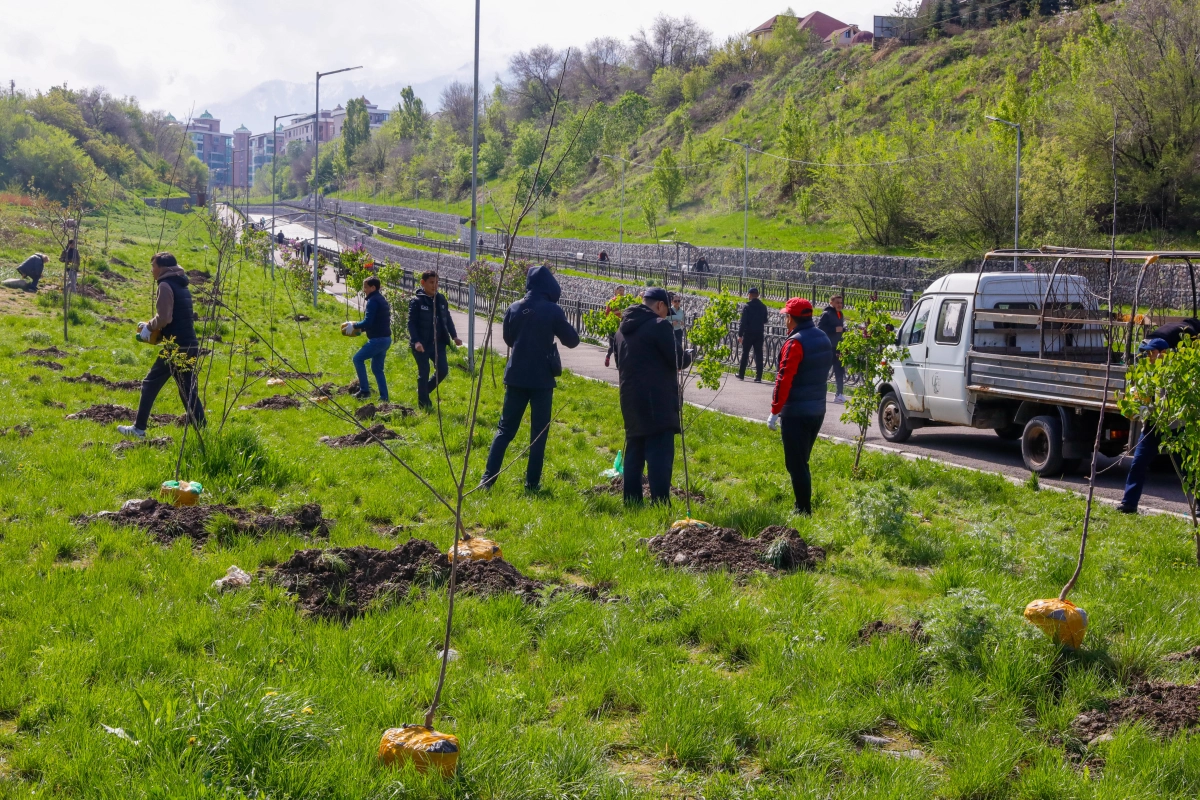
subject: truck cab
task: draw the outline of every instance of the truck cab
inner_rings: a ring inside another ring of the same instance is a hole
[[[1115,411],[1113,395],[1123,384],[1123,367],[1112,371],[1108,388],[1099,385],[1096,370],[1106,360],[1105,331],[1093,292],[1083,276],[998,272],[949,274],[932,283],[915,304],[898,330],[897,345],[908,349],[908,357],[894,363],[894,379],[880,386],[879,428],[887,441],[903,442],[916,428],[951,425],[993,429],[1004,439],[1021,439],[1027,466],[1040,473],[1062,471],[1091,450],[1086,421],[1104,408]],[[1127,442],[1128,424],[1117,415],[1109,415],[1118,433],[1113,444]]]

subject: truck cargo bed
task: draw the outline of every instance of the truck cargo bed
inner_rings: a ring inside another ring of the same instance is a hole
[[[1104,396],[1105,366],[1100,364],[983,352],[973,349],[968,352],[967,365],[967,390],[984,395],[1098,409]],[[1109,377],[1106,407],[1108,411],[1116,411],[1115,394],[1125,388],[1126,366],[1114,363]]]

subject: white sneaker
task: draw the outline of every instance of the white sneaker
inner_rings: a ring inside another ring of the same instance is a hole
[[[147,431],[139,429],[132,425],[122,425],[117,427],[117,431],[125,437],[133,439],[145,439]]]
[[[847,399],[843,394],[836,394],[834,400],[835,404],[836,403],[844,404]]]

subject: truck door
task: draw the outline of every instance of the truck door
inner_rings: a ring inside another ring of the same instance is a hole
[[[965,381],[965,350],[964,339],[970,336],[964,330],[968,313],[968,300],[964,297],[947,297],[940,300],[930,319],[935,320],[925,342],[927,356],[924,365],[925,405],[933,420],[959,424],[970,424],[970,415],[966,402]]]
[[[895,370],[895,384],[906,409],[911,412],[925,412],[925,392],[923,366],[927,356],[925,340],[931,310],[935,302],[935,298],[923,298],[910,314],[901,328],[898,343],[903,347],[907,347],[909,352],[908,358],[904,359]]]

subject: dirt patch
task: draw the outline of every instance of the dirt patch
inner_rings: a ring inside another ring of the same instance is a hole
[[[362,447],[377,441],[401,439],[398,433],[387,428],[381,423],[375,425],[364,431],[337,437],[331,437],[327,436],[321,437],[318,441],[327,445],[332,448]]]
[[[317,616],[347,619],[362,614],[373,601],[387,597],[401,598],[413,587],[439,585],[449,579],[450,566],[444,552],[428,540],[414,538],[391,550],[362,547],[297,550],[290,559],[277,567],[273,579],[297,597],[300,608]],[[489,561],[460,561],[456,578],[457,589],[480,596],[513,593],[530,603],[536,601],[547,588],[546,584],[528,577],[502,558]],[[552,590],[578,593],[593,599],[599,598],[599,591],[588,587],[571,587]]]
[[[599,495],[604,494],[619,497],[623,497],[623,477],[614,477],[610,482],[599,484],[588,489],[586,493],[593,495]],[[688,495],[682,488],[671,486],[671,496],[684,501]],[[692,502],[705,502],[706,498],[702,492],[692,490],[691,495]],[[649,484],[643,481],[643,497],[648,500],[650,496]]]
[[[97,273],[101,279],[119,283],[129,282],[129,278],[122,275],[113,270],[102,270]],[[110,263],[117,264],[124,266],[130,266],[117,259],[110,259]]]
[[[194,270],[187,270],[186,273],[190,281],[197,284],[207,283],[211,279],[211,275],[208,271]]]
[[[70,356],[68,352],[60,349],[55,346],[41,349],[35,348],[29,348],[21,352],[19,355],[40,357],[44,358]]]
[[[133,320],[128,318],[123,318],[107,315],[105,315],[100,318],[105,322],[111,324],[133,324]]]
[[[43,359],[36,359],[29,363],[32,366],[47,368],[53,371],[61,371],[65,369],[64,365],[54,361]]]
[[[9,427],[0,428],[0,436],[6,436],[11,433],[22,438],[32,435],[33,431],[31,426],[27,423],[22,423]]]
[[[808,545],[795,530],[781,526],[771,526],[763,529],[758,536],[751,538],[743,537],[736,529],[715,527],[705,528],[694,526],[670,531],[647,540],[647,546],[663,565],[700,571],[710,571],[724,569],[737,573],[749,573],[759,571],[773,573],[783,570],[810,569],[826,558],[823,548]]]
[[[103,424],[109,424],[117,422],[132,422],[136,416],[136,411],[130,408],[113,404],[97,404],[72,414],[66,415],[66,420],[89,420]],[[149,420],[158,425],[166,425],[173,424],[181,427],[186,424],[186,415],[160,414],[152,414]]]
[[[123,390],[128,391],[141,390],[142,380],[124,380],[114,381],[98,375],[88,372],[86,372],[78,376],[64,376],[60,379],[69,383],[86,383],[100,385],[113,390]]]
[[[301,402],[297,399],[289,395],[275,395],[261,399],[252,404],[240,406],[239,410],[254,410],[258,409],[271,410],[280,410],[301,407]]]
[[[299,322],[310,321],[310,317],[306,315],[297,313],[292,316],[292,320]]]
[[[371,419],[378,415],[386,417],[396,415],[403,417],[413,416],[416,412],[412,407],[388,402],[382,402],[377,405],[369,403],[358,408],[355,412],[356,419],[363,420]]]
[[[233,532],[262,536],[268,532],[309,533],[327,537],[331,521],[322,516],[320,505],[315,503],[302,506],[293,513],[279,516],[219,504],[176,507],[149,498],[127,501],[120,511],[80,516],[73,521],[80,526],[97,520],[107,519],[114,524],[145,528],[159,543],[168,544],[180,537],[187,537],[199,543],[206,541],[210,535],[209,524],[213,518],[222,515],[232,521]]]
[[[108,296],[100,285],[85,283],[79,284],[77,293],[90,299],[97,300],[107,300]]]
[[[163,449],[171,445],[173,441],[172,437],[165,436],[136,440],[123,440],[117,443],[113,448],[113,452],[123,452],[139,448],[146,448]]]
[[[1176,663],[1188,660],[1200,660],[1200,645],[1199,645],[1184,651],[1166,655],[1164,660]]]
[[[897,634],[906,635],[915,642],[922,643],[928,641],[928,636],[924,631],[921,621],[915,621],[908,625],[904,625],[886,622],[881,620],[875,620],[864,625],[858,632],[858,639],[861,644],[865,644],[874,638]]]
[[[123,267],[130,268],[133,266],[122,259],[114,256],[109,258],[108,263],[111,265],[121,266]]]
[[[301,372],[284,370],[266,369],[259,369],[250,374],[255,377],[275,377],[287,379],[319,378],[324,374],[321,372]]]
[[[1200,685],[1181,685],[1158,682],[1139,682],[1132,687],[1129,695],[1112,700],[1106,708],[1083,712],[1072,722],[1072,729],[1081,738],[1088,741],[1111,731],[1124,722],[1142,721],[1159,734],[1168,736],[1200,726]]]

